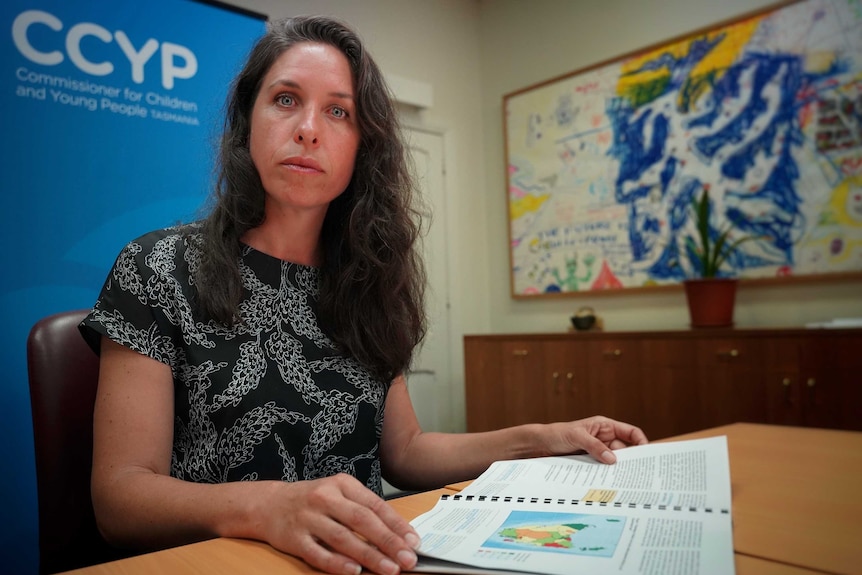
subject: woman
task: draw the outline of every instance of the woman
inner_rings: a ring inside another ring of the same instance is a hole
[[[329,573],[359,573],[363,567],[382,575],[392,575],[415,565],[419,540],[412,528],[381,499],[381,474],[398,487],[421,489],[475,477],[493,460],[584,451],[611,464],[611,449],[647,442],[637,427],[600,417],[569,423],[524,426],[481,434],[422,433],[413,412],[403,375],[425,330],[422,302],[423,273],[413,248],[418,232],[411,203],[412,190],[395,115],[380,72],[352,30],[327,18],[300,18],[272,23],[232,86],[220,156],[220,174],[213,211],[202,223],[152,232],[132,242],[122,251],[81,331],[102,356],[94,426],[93,501],[100,529],[111,543],[137,548],[159,548],[219,535],[262,540]]]

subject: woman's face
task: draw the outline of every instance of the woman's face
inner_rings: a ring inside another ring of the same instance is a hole
[[[264,77],[251,114],[250,153],[266,192],[267,211],[273,208],[292,211],[325,210],[329,203],[344,191],[351,180],[360,139],[356,115],[353,78],[347,59],[338,49],[326,44],[303,42],[290,48],[277,59]]]

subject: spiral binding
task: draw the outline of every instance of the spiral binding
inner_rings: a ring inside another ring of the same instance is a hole
[[[442,500],[469,501],[489,501],[494,502],[501,501],[505,503],[511,502],[520,503],[538,503],[563,505],[567,504],[605,507],[637,509],[638,503],[606,502],[597,502],[590,500],[582,501],[578,499],[526,497],[500,496],[449,494],[440,495]],[[639,506],[645,510],[656,509],[662,511],[666,510],[714,513],[713,508],[709,507],[702,508],[694,507],[659,505],[644,503]],[[720,509],[719,512],[723,514],[729,514],[729,509]]]

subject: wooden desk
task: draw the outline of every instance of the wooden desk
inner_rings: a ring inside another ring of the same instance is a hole
[[[761,559],[745,555],[739,553],[735,553],[734,560],[736,575],[832,575],[818,570],[812,570],[783,563]]]
[[[862,574],[862,493],[858,486],[862,477],[862,433],[738,423],[671,438],[678,439],[723,435],[728,437],[732,487],[735,563],[737,575],[775,575]],[[154,573],[185,575],[269,574],[306,575],[320,573],[299,560],[279,552],[264,543],[232,539],[217,539],[74,571],[77,575],[140,575]],[[441,494],[461,490],[468,482],[451,485],[447,488],[391,500],[392,506],[408,520],[432,507]]]
[[[862,433],[847,431],[737,423],[679,436],[672,439],[684,439],[721,435],[728,437],[732,492],[733,538],[735,553],[825,572],[850,575],[862,573],[862,447]]]

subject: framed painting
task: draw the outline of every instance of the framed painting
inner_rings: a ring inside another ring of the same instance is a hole
[[[707,189],[712,203],[713,233],[731,227],[730,237],[757,236],[737,247],[720,274],[758,281],[862,275],[862,3],[858,0],[804,0],[780,5],[505,95],[503,100],[512,295],[516,298],[677,285],[694,274],[686,240],[696,234],[690,203]]]

